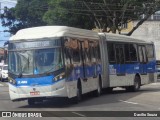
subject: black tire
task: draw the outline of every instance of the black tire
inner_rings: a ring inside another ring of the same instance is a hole
[[[29,100],[28,98],[28,105],[31,105],[29,106],[35,105],[35,99],[34,98],[30,98]]]
[[[135,76],[134,83],[134,85],[133,86],[129,86],[125,88],[127,92],[136,92],[140,90],[141,84],[139,76]]]
[[[75,104],[79,103],[82,99],[82,89],[80,81],[78,81],[77,88],[77,92],[75,93],[77,93],[76,97],[72,98],[72,103],[76,103]]]
[[[133,92],[139,91],[141,86],[140,78],[137,76],[135,76],[134,85],[132,89],[133,89]]]
[[[98,97],[102,94],[102,83],[100,78],[99,77],[97,89],[95,92],[95,96]]]
[[[108,87],[107,89],[106,87],[106,93],[112,93],[113,89],[112,87]]]
[[[127,90],[125,91],[130,92],[134,92],[134,86],[128,86],[124,88]]]

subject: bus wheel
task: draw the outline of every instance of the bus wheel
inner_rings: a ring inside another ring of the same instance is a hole
[[[76,104],[80,102],[82,99],[82,89],[80,81],[78,81],[77,88],[76,97],[75,97],[71,99],[72,103]]]
[[[99,77],[97,89],[95,92],[95,96],[98,97],[102,94],[102,83],[100,78]]]
[[[77,86],[77,93],[76,100],[77,98],[77,103],[81,101],[82,99],[82,89],[80,81]]]
[[[35,105],[35,99],[34,98],[30,98],[29,100],[28,98],[28,105]]]
[[[134,84],[135,85],[126,87],[126,91],[129,92],[135,92],[139,90],[140,88],[140,79],[137,75],[136,77],[135,75]]]
[[[132,88],[133,91],[135,92],[139,90],[141,85],[140,84],[140,78],[137,76],[135,76],[134,84]]]
[[[106,88],[106,93],[112,93],[113,91],[113,87],[110,87]]]

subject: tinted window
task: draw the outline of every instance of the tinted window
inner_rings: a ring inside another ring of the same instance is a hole
[[[137,57],[136,46],[135,44],[130,44],[130,60],[133,61],[137,61]]]
[[[118,64],[124,64],[124,59],[125,61],[124,56],[124,46],[120,44],[119,45],[117,44],[115,48],[116,48],[116,59]]]
[[[140,47],[138,47],[139,55],[139,61],[142,62],[143,62],[143,55],[142,48]]]
[[[125,61],[129,62],[130,60],[130,55],[129,52],[130,54],[129,44],[125,44]]]
[[[144,45],[142,48],[144,58],[144,62],[147,62],[146,55],[146,51]]]
[[[115,62],[115,57],[114,44],[112,43],[107,43],[108,51],[109,62]]]
[[[130,62],[137,61],[137,49],[135,44],[125,44],[125,60],[126,62]]]
[[[77,63],[78,62],[79,64],[80,60],[80,49],[79,51],[80,47],[78,40],[70,38],[66,39],[66,40],[64,44],[65,48],[64,46],[65,54],[66,61],[64,61],[68,64],[73,63]]]
[[[153,58],[154,56],[154,50],[153,45],[148,45],[146,46],[147,54],[148,59],[149,58]]]
[[[73,63],[80,62],[80,56],[79,49],[72,49],[73,62]]]

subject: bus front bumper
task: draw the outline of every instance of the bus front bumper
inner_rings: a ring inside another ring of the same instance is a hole
[[[10,97],[12,101],[16,101],[25,100],[29,98],[44,98],[59,97],[68,97],[66,88],[64,84],[62,83],[57,83],[58,85],[53,84],[55,85],[40,86],[36,86],[32,87],[31,86],[27,87],[23,86],[25,87],[17,87],[10,84],[9,85],[9,91]]]

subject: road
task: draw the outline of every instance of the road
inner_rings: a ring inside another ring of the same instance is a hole
[[[86,111],[160,111],[160,82],[151,84],[149,85],[142,86],[140,91],[138,92],[127,92],[123,89],[119,88],[114,89],[113,93],[107,94],[103,94],[102,96],[98,97],[93,97],[92,94],[87,94],[83,97],[83,101],[78,104],[72,104],[69,100],[57,98],[51,99],[53,100],[46,101],[43,103],[37,103],[36,105],[32,106],[28,106],[27,101],[13,102],[10,100],[8,90],[8,86],[7,82],[2,82],[4,83],[0,83],[0,111],[72,111],[67,113],[63,112],[55,113],[57,112],[48,112],[49,115],[54,116],[59,120],[66,119],[68,120],[73,119],[82,119],[87,120],[94,115],[96,116],[96,112],[92,113],[83,112]],[[133,120],[139,120],[148,119],[152,120],[153,118],[146,117],[148,118],[141,117],[125,118],[121,117],[117,119],[128,120],[128,119]],[[111,116],[110,120],[114,120],[118,118],[116,117]],[[102,117],[108,113],[97,113],[98,115],[101,114]],[[98,120],[105,119],[107,118],[99,117]],[[154,117],[154,120],[158,120],[160,118]],[[92,120],[97,119],[95,118],[97,117],[93,117]],[[74,116],[68,118],[67,116]],[[107,119],[109,119],[108,116]],[[0,120],[2,119],[1,117]]]

